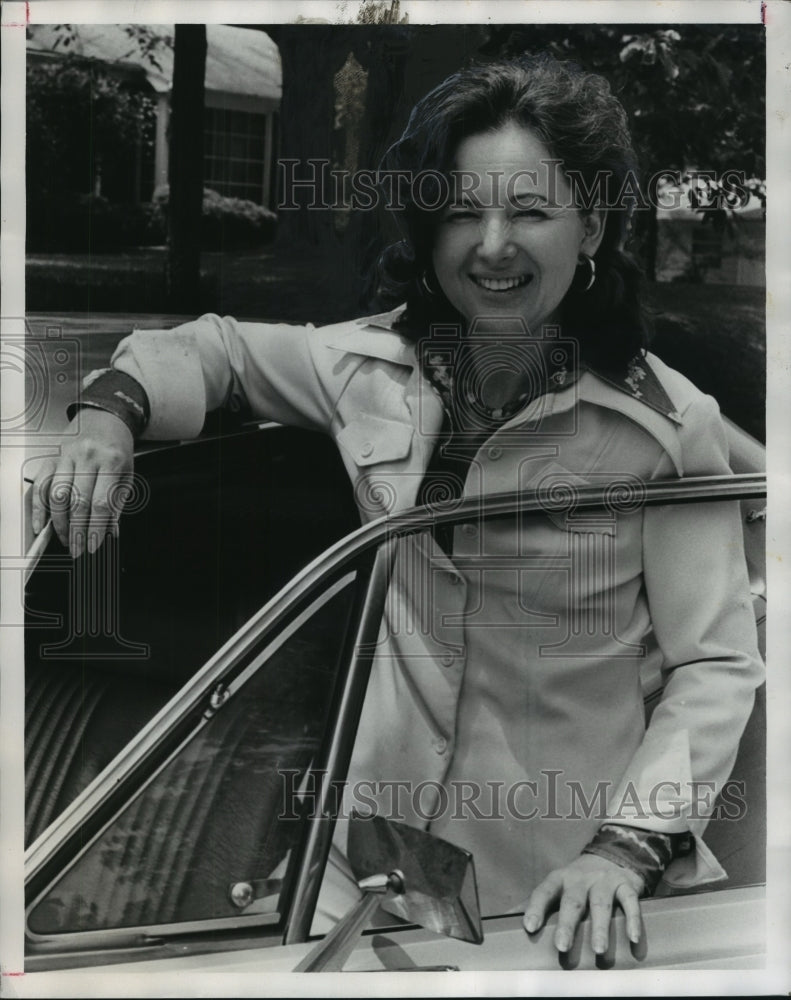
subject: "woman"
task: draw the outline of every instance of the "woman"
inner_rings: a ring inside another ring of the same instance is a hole
[[[737,514],[723,506],[640,510],[640,484],[655,478],[728,472],[724,433],[715,402],[644,351],[636,269],[623,251],[633,184],[633,158],[624,112],[603,79],[543,58],[471,68],[448,79],[416,106],[403,137],[386,155],[384,169],[403,171],[406,239],[384,257],[385,288],[406,300],[405,310],[321,329],[243,324],[210,316],[168,332],[137,332],[119,345],[109,370],[94,375],[82,394],[80,435],[38,479],[35,515],[40,527],[48,498],[90,472],[88,549],[113,527],[111,488],[131,468],[133,436],[177,438],[198,434],[207,411],[226,404],[248,406],[256,416],[323,429],[337,440],[364,519],[453,495],[621,482],[636,501],[582,520],[571,510],[478,524],[402,541],[350,773],[350,789],[366,784],[386,813],[423,826],[474,851],[484,914],[524,907],[527,932],[538,930],[552,905],[560,905],[555,946],[567,951],[582,913],[590,908],[594,950],[605,952],[614,902],[624,910],[630,940],[640,939],[639,895],[652,892],[662,874],[688,885],[724,876],[700,837],[717,790],[728,776],[761,676]],[[661,663],[668,683],[646,731],[639,677],[646,657]],[[63,511],[52,509],[56,531],[79,555],[85,539]],[[429,796],[393,806],[381,797],[399,784]]]

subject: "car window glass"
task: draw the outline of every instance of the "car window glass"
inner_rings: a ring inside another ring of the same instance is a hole
[[[642,634],[632,635],[593,591],[579,599],[579,559],[599,558],[626,591],[639,572],[625,558],[616,566],[616,541],[633,536],[639,559],[644,512],[632,508],[609,516],[600,510],[578,512],[573,529],[557,530],[559,518],[536,513],[474,518],[453,528],[451,556],[426,533],[401,541],[346,788],[345,812],[357,808],[427,830],[473,852],[483,912],[486,917],[513,911],[521,900],[507,898],[509,878],[499,873],[507,852],[518,871],[520,843],[529,855],[535,826],[528,818],[544,808],[559,820],[564,808],[571,819],[591,817],[589,837],[608,816],[602,799],[600,820],[595,812],[599,800],[590,795],[590,807],[574,787],[581,748],[572,740],[547,747],[547,734],[571,704],[570,683],[582,690],[587,716],[602,721],[608,712],[600,690],[600,675],[610,669],[610,685],[629,690],[628,707],[635,717],[648,716],[661,697],[663,654],[655,640],[639,645]],[[697,886],[693,892],[755,884],[764,879],[765,807],[765,696],[760,688],[729,781],[716,803],[704,839],[729,875],[719,883]],[[342,865],[346,830],[339,822],[313,929],[318,934],[348,906],[355,890]],[[761,553],[750,533],[761,523],[742,510],[755,612],[759,626],[764,613]],[[722,501],[709,507],[678,505],[675,509],[685,523],[692,508],[698,521],[740,511],[737,502]],[[541,762],[530,776],[512,764],[541,730],[542,743],[530,751]],[[500,826],[502,847],[483,865],[478,853]],[[479,746],[499,748],[484,760],[459,741],[465,731]],[[507,705],[542,706],[527,726]],[[550,798],[568,774],[569,801]],[[602,756],[601,774],[609,776],[604,736],[596,748]],[[556,823],[552,840],[560,841],[574,824]],[[511,555],[509,533],[522,544],[517,560]],[[504,711],[508,728],[501,740],[497,712]],[[565,619],[558,612],[568,593],[573,599]],[[634,750],[625,749],[615,784]],[[618,657],[604,656],[618,640]],[[661,893],[688,891],[663,887]],[[590,621],[590,608],[602,615]],[[634,586],[636,606],[643,599]],[[591,589],[598,578],[588,575]]]
[[[320,597],[268,650],[258,655],[229,688],[229,696],[199,727],[32,907],[27,924],[33,936],[235,919],[272,921],[286,899],[303,824],[293,792],[314,761],[322,741],[347,628],[353,606],[355,573],[348,574]]]

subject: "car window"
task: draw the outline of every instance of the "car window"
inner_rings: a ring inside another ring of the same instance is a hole
[[[559,745],[544,760],[535,795],[529,790],[509,805],[508,793],[526,777],[509,763],[515,741],[531,739],[515,725],[498,744],[493,699],[540,699],[532,680],[512,666],[535,636],[538,655],[532,674],[543,669],[555,700],[545,711],[562,720],[566,705],[557,676],[548,681],[568,648],[576,684],[584,686],[593,707],[598,699],[595,675],[601,674],[603,659],[592,660],[586,677],[582,673],[588,648],[609,650],[617,638],[619,655],[632,666],[621,668],[625,685],[631,669],[641,675],[646,719],[662,696],[662,655],[655,642],[630,658],[629,633],[620,633],[616,616],[576,621],[573,609],[559,630],[549,614],[567,592],[573,603],[577,582],[572,533],[586,559],[592,551],[604,561],[615,553],[615,521],[603,510],[579,511],[570,530],[562,512],[474,516],[453,527],[453,558],[447,556],[449,532],[417,534],[400,542],[388,602],[354,748],[344,811],[360,807],[448,838],[476,855],[476,836],[482,845],[497,819],[509,820],[510,839],[525,835],[525,851],[530,851],[530,822],[515,822],[514,817],[541,807],[542,775],[563,760],[573,778],[576,743],[567,756]],[[690,890],[662,886],[661,894],[728,888],[760,883],[765,874],[765,692],[761,687],[729,779],[714,807],[704,840],[726,870],[728,878]],[[765,616],[762,502],[725,500],[710,506],[713,518],[731,509],[743,523],[758,634]],[[313,933],[322,933],[348,906],[354,891],[343,871],[345,824],[337,824],[332,857],[322,888]],[[501,747],[502,752],[479,767],[471,752],[455,745],[462,723],[473,734],[486,723],[490,736],[478,738],[479,745]],[[498,881],[497,863],[476,866],[484,916],[494,916],[511,910],[497,908],[503,890],[491,891],[486,880]],[[642,514],[628,509],[616,530],[642,534]],[[508,655],[500,692],[489,691],[498,655]],[[518,532],[522,550],[515,561],[503,539],[507,532]],[[486,667],[475,672],[469,661],[473,647]],[[572,796],[569,808],[578,812],[585,806]],[[543,724],[536,718],[524,726],[534,732]],[[475,694],[464,693],[461,677]],[[560,521],[567,537],[554,530]]]
[[[352,570],[315,600],[311,606],[253,657],[235,680],[213,692],[200,723],[138,792],[84,848],[73,863],[36,900],[29,911],[28,929],[33,938],[132,928],[190,925],[235,921],[277,923],[288,897],[304,820],[294,793],[320,753],[354,601],[356,574]]]
[[[25,674],[26,844],[33,843],[219,648],[305,566],[360,523],[345,470],[333,442],[323,434],[291,428],[269,428],[159,449],[137,458],[132,493],[121,521],[119,539],[107,541],[96,553],[73,561],[53,536],[26,585]]]

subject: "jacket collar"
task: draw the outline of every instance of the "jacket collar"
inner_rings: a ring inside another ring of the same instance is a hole
[[[682,418],[651,364],[651,355],[632,361],[625,376],[619,378],[588,367],[570,387],[552,394],[555,398],[551,409],[556,412],[568,409],[578,398],[618,410],[655,432],[679,465],[680,453],[671,424],[682,425]],[[327,331],[326,344],[329,348],[416,368],[417,362],[414,344],[394,328],[406,308],[402,305],[393,310],[339,325],[336,331]],[[656,433],[656,428],[664,422],[646,413],[646,409],[664,417],[666,433]]]
[[[626,379],[617,381],[605,377],[589,368],[583,371],[579,379],[569,389],[553,394],[550,400],[550,414],[572,409],[580,401],[589,402],[621,413],[642,427],[658,441],[671,459],[679,476],[684,476],[682,448],[677,429],[683,422],[670,398],[651,367],[649,355],[638,363],[645,374],[638,377],[628,373]]]
[[[590,369],[597,378],[607,385],[627,394],[631,398],[639,401],[680,426],[683,422],[675,406],[650,363],[650,357],[632,359],[626,375],[622,377],[615,377],[592,368]]]
[[[325,345],[332,349],[391,362],[414,368],[416,364],[414,344],[393,328],[405,309],[404,305],[393,310],[339,325],[336,331],[327,331]]]

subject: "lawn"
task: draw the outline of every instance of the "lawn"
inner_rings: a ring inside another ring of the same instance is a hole
[[[760,440],[765,440],[765,290],[747,286],[666,284],[652,284],[648,293],[654,328],[653,351],[717,399],[724,413]],[[273,321],[327,323],[341,320],[350,314],[347,300],[320,259],[302,251],[289,253],[269,248],[259,252],[232,254],[206,253],[202,255],[203,300],[195,304],[195,313],[209,310],[241,317]],[[110,255],[31,255],[26,268],[27,312],[68,313],[166,313],[164,274],[165,248],[151,248]]]

